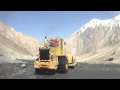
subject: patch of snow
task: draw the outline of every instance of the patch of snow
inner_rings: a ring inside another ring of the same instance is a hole
[[[120,15],[119,15],[115,17],[114,20],[116,21],[120,21]]]
[[[117,21],[120,21],[120,15],[116,16],[115,18],[111,19],[101,20],[97,19],[93,19],[91,20],[80,28],[73,34],[75,34],[79,32],[79,36],[81,34],[87,30],[87,28],[95,28],[96,26],[100,26],[100,24],[103,28],[104,26],[107,27],[113,25],[114,26],[118,24],[120,27],[120,22]]]

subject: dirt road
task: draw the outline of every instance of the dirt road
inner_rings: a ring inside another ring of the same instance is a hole
[[[120,79],[120,65],[112,64],[105,65],[103,64],[92,64],[82,63],[78,63],[78,67],[77,65],[74,69],[69,69],[68,73],[66,74],[57,73],[52,75],[47,74],[49,73],[36,74],[34,73],[33,62],[34,61],[27,61],[26,68],[23,68],[21,67],[22,63],[15,63],[11,64],[13,63],[8,63],[0,64],[0,79]]]

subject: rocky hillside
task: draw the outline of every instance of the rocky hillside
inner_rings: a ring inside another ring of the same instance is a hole
[[[120,15],[116,16],[115,18],[104,20],[93,19],[88,22],[88,23],[84,25],[78,30],[73,34],[66,39],[65,40],[67,43],[66,48],[68,52],[73,54],[74,55],[79,55],[91,52],[94,53],[96,53],[97,50],[106,46],[108,46],[112,44],[116,44],[120,42]]]
[[[32,37],[26,35],[21,33],[22,32],[17,32],[12,28],[8,26],[7,26],[2,22],[0,22],[0,44],[3,45],[8,48],[18,53],[28,55],[36,55],[39,44],[38,40],[36,38]]]

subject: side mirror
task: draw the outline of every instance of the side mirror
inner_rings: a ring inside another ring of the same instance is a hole
[[[66,42],[64,42],[64,45],[66,45]]]

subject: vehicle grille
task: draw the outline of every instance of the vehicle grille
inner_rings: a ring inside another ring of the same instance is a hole
[[[40,49],[40,60],[49,60],[49,49],[47,48],[44,48]]]

